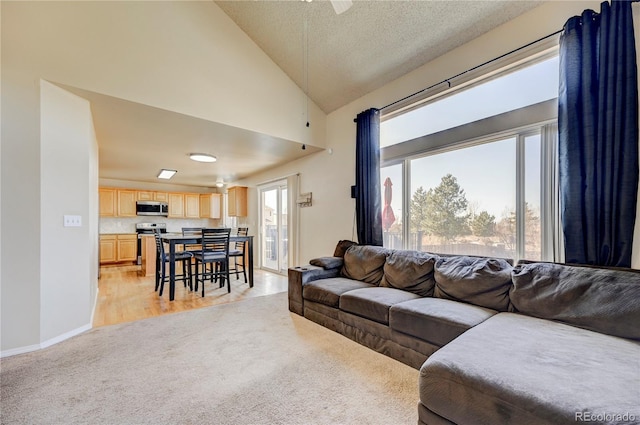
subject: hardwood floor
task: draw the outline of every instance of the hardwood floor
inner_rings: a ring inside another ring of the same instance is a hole
[[[188,288],[184,288],[182,282],[177,282],[175,300],[170,302],[167,282],[162,298],[154,290],[155,283],[154,276],[140,276],[140,266],[110,266],[101,268],[101,277],[98,285],[99,289],[96,310],[92,326],[96,327],[126,322],[188,310],[237,301],[248,298],[273,294],[287,291],[287,277],[262,270],[256,269],[254,275],[254,287],[250,288],[242,279],[236,280],[234,275],[231,279],[231,294],[228,293],[226,288],[217,288],[216,284],[208,283],[203,298],[200,293],[190,292]]]

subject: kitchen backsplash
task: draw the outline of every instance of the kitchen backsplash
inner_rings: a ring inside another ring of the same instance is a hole
[[[181,232],[182,227],[216,227],[222,225],[222,221],[213,219],[181,219],[161,217],[137,217],[133,218],[121,217],[101,217],[99,225],[99,233],[136,233],[136,223],[166,223],[168,232]]]

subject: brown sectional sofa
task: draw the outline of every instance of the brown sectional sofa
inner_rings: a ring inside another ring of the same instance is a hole
[[[339,245],[333,256],[312,260],[311,265],[289,269],[289,309],[377,351],[420,370],[418,414],[418,424],[557,424],[586,422],[623,424],[640,423],[640,274],[634,271],[574,266],[550,263],[520,263],[515,266],[505,259],[445,255],[353,245],[343,253]]]

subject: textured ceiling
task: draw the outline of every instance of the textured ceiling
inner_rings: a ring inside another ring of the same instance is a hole
[[[544,2],[538,1],[356,1],[348,11],[337,16],[328,1],[318,0],[309,3],[295,0],[258,0],[254,1],[219,1],[215,2],[300,88],[308,92],[311,99],[327,114],[407,73],[529,10]],[[305,19],[307,23],[307,41],[305,42]],[[305,68],[305,56],[309,62]]]

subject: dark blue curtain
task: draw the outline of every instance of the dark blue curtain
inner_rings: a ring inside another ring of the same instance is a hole
[[[380,132],[380,114],[378,109],[369,109],[357,115],[356,160],[356,183],[355,190],[357,235],[359,244],[383,246],[383,236],[381,218],[381,192],[379,168],[380,160],[379,136]]]
[[[559,171],[562,221],[565,237],[565,262],[626,267],[630,267],[638,188],[638,96],[636,54],[631,6],[631,2],[614,0],[611,4],[603,2],[599,14],[589,10],[567,21],[560,39],[559,140]]]

